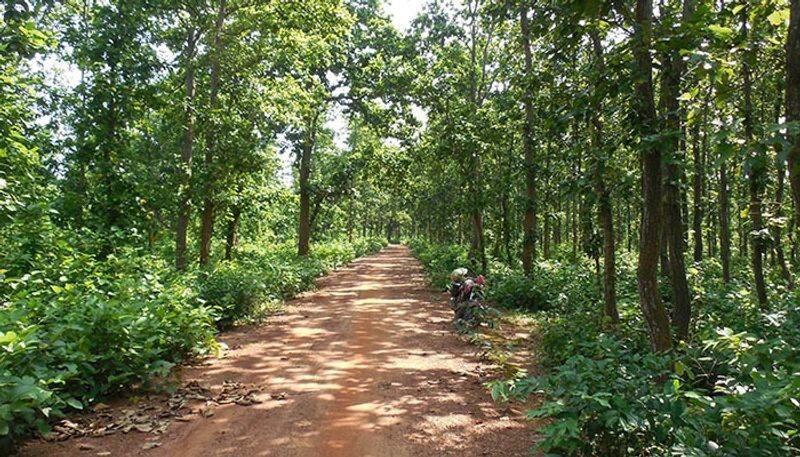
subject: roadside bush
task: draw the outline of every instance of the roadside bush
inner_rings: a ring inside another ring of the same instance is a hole
[[[429,275],[431,283],[437,288],[443,288],[449,283],[449,274],[457,268],[464,267],[476,272],[476,267],[468,258],[468,251],[464,248],[458,246],[448,245],[439,245],[427,242],[423,240],[412,240],[409,244],[413,252],[422,263]]]
[[[487,298],[504,306],[534,311],[545,309],[549,308],[552,297],[546,290],[540,289],[536,281],[519,274],[512,274],[504,276],[493,277],[490,288],[488,290]]]
[[[5,291],[0,317],[0,436],[13,439],[33,428],[46,431],[49,418],[61,416],[67,408],[81,409],[83,405],[128,385],[144,382],[153,376],[166,374],[174,364],[192,354],[205,353],[215,348],[212,311],[198,301],[190,278],[175,277],[168,266],[152,258],[131,254],[99,262],[88,256],[75,254],[68,260],[45,271],[35,271],[20,278],[4,278]]]
[[[713,284],[701,270],[694,274],[696,317],[694,337],[667,356],[655,357],[650,350],[636,300],[622,299],[620,304],[623,321],[615,332],[608,332],[598,317],[600,297],[575,307],[563,306],[539,316],[544,352],[542,363],[551,370],[546,375],[518,381],[512,385],[522,396],[536,391],[545,401],[532,415],[553,419],[543,430],[544,439],[538,447],[545,452],[584,455],[790,455],[798,452],[797,424],[800,419],[800,382],[797,377],[800,358],[797,320],[791,296],[784,302],[775,301],[772,313],[761,313],[747,293],[739,293],[736,284],[728,292]],[[631,285],[623,284],[619,289],[626,290]]]
[[[253,312],[264,302],[285,299],[313,286],[314,280],[330,270],[341,266],[363,253],[376,251],[385,245],[378,239],[364,239],[352,244],[337,242],[316,244],[309,258],[298,258],[293,245],[242,248],[233,261],[225,261],[208,270],[178,274],[170,265],[154,256],[133,250],[123,251],[99,261],[93,256],[74,251],[66,245],[60,247],[62,255],[41,264],[46,267],[17,277],[8,276],[0,269],[0,391],[0,449],[34,430],[46,432],[49,421],[132,385],[145,384],[155,376],[166,376],[173,366],[191,356],[206,354],[218,348],[214,336],[217,328],[229,326]]]
[[[779,456],[800,454],[798,427],[800,420],[800,344],[800,291],[787,292],[780,283],[772,283],[770,307],[766,311],[757,306],[747,285],[750,273],[745,262],[735,262],[733,283],[725,286],[720,280],[720,266],[714,259],[689,265],[689,278],[693,296],[694,316],[691,338],[667,354],[653,355],[647,339],[636,290],[635,259],[622,254],[618,264],[618,305],[622,323],[615,329],[602,320],[602,294],[595,274],[587,261],[570,264],[540,261],[531,280],[509,266],[489,271],[490,298],[498,304],[531,311],[540,333],[542,375],[492,382],[492,395],[499,401],[536,394],[542,402],[529,416],[546,419],[540,431],[542,438],[536,447],[549,455],[622,456]],[[459,248],[417,245],[427,269],[447,264],[448,252],[459,252]],[[668,286],[663,291],[666,307],[671,308]]]
[[[251,314],[259,304],[263,303],[268,297],[268,291],[261,272],[250,267],[250,265],[227,261],[221,263],[200,281],[200,296],[213,311],[215,320],[220,327],[224,328],[233,324],[236,320],[241,319]]]

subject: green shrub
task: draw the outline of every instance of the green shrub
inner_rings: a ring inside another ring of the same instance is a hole
[[[221,263],[200,281],[200,296],[204,302],[214,310],[215,319],[218,325],[223,328],[229,326],[238,320],[250,315],[258,305],[265,301],[268,297],[266,285],[259,271],[252,269],[250,265],[227,261]]]
[[[50,420],[134,384],[146,383],[154,376],[165,376],[175,364],[192,355],[208,353],[218,347],[214,337],[217,327],[225,327],[247,316],[264,302],[288,298],[310,288],[319,276],[352,260],[361,253],[374,252],[385,245],[379,239],[363,239],[352,244],[337,242],[315,244],[311,256],[304,258],[297,257],[294,245],[243,247],[234,260],[221,262],[209,270],[179,274],[167,263],[137,251],[124,251],[100,261],[64,245],[43,264],[47,267],[13,278],[0,271],[0,423],[0,447],[35,430],[46,431]]]
[[[493,277],[490,288],[488,290],[487,298],[503,306],[534,311],[550,308],[551,297],[548,291],[540,289],[536,281],[519,274],[512,274],[507,276]]]
[[[476,266],[468,258],[468,253],[466,249],[458,246],[440,245],[429,243],[423,240],[414,240],[410,242],[411,249],[417,257],[423,264],[430,278],[431,284],[438,288],[444,288],[449,281],[449,274],[457,268],[464,267],[476,272]]]
[[[66,409],[76,408],[133,383],[144,382],[153,376],[166,374],[173,365],[192,353],[204,353],[215,347],[211,311],[199,302],[191,286],[193,280],[174,276],[169,267],[151,258],[142,256],[111,256],[102,263],[90,257],[77,254],[49,271],[35,271],[20,278],[5,278],[6,293],[0,317],[0,436],[14,438],[28,432],[30,428],[47,429],[48,418],[61,416]]]
[[[688,266],[694,309],[692,338],[667,355],[652,354],[638,302],[635,256],[619,256],[617,292],[621,323],[615,330],[602,320],[602,295],[597,276],[587,259],[567,264],[555,261],[537,263],[532,279],[524,278],[516,268],[491,262],[489,297],[498,304],[532,311],[540,333],[542,375],[492,383],[492,395],[499,400],[538,394],[542,404],[529,415],[545,419],[537,449],[552,455],[657,456],[679,455],[698,456],[779,456],[800,454],[800,375],[800,291],[788,292],[780,282],[771,282],[769,310],[763,311],[753,299],[746,259],[734,261],[732,284],[722,284],[719,263],[713,259]],[[464,249],[414,242],[415,251],[434,277],[443,273]],[[662,292],[667,308],[671,308],[669,286],[662,280]]]

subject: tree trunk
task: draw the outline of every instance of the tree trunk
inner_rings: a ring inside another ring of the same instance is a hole
[[[660,249],[659,247],[660,274],[666,279],[668,279],[671,271],[669,254],[668,250],[669,246],[669,235],[668,228],[662,225],[659,228]],[[667,220],[667,202],[662,188],[661,215],[661,220]],[[662,178],[666,174],[663,166],[661,172]]]
[[[765,159],[753,144],[754,133],[753,128],[752,91],[752,78],[750,62],[751,52],[747,51],[743,56],[744,123],[746,147],[750,163],[749,176],[750,213],[752,224],[752,246],[751,259],[756,289],[756,294],[760,305],[763,309],[767,303],[767,297],[763,266],[765,247],[762,231],[763,227],[762,208],[762,192],[764,184]],[[749,9],[745,8],[742,12],[742,32],[749,43],[749,36],[747,22]]]
[[[472,223],[472,246],[473,258],[479,262],[482,269],[485,272],[487,268],[487,262],[485,252],[483,221],[483,217],[481,209],[477,207],[472,210],[470,219]]]
[[[776,225],[773,231],[774,244],[776,255],[776,260],[781,272],[781,275],[790,290],[793,290],[794,286],[788,267],[785,256],[782,238],[783,234],[780,226]],[[775,201],[775,214],[781,216],[782,212],[785,184],[785,176],[786,170],[784,165],[780,158],[778,159]]]
[[[214,188],[213,157],[216,144],[216,137],[219,133],[214,127],[216,120],[211,121],[212,130],[208,136],[204,160],[205,173],[203,191],[203,208],[201,218],[200,249],[199,265],[203,266],[208,265],[210,258],[212,236],[213,232],[215,203],[213,196]],[[210,93],[209,106],[211,110],[215,109],[218,97],[220,80],[220,54],[222,50],[222,31],[227,12],[226,5],[226,0],[221,0],[217,17],[215,23],[213,47],[211,66]]]
[[[522,260],[524,274],[528,277],[532,277],[532,267],[535,256],[536,224],[536,182],[533,145],[533,131],[534,121],[532,75],[532,58],[529,21],[527,16],[530,8],[527,2],[522,2],[520,6],[520,17],[522,44],[524,55],[525,68],[523,98],[525,114],[525,120],[523,134],[523,141],[525,176],[525,196],[524,205],[525,209],[523,227],[523,247]]]
[[[720,158],[719,187],[718,202],[720,235],[721,243],[720,249],[723,275],[723,281],[727,284],[731,283],[730,262],[730,240],[731,236],[730,229],[730,217],[729,215],[730,201],[728,185],[727,158],[724,154]]]
[[[702,226],[704,215],[704,203],[705,159],[708,146],[708,135],[707,130],[709,126],[707,122],[707,114],[709,107],[709,100],[712,90],[711,82],[705,99],[701,127],[703,131],[699,147],[696,142],[693,148],[694,173],[693,180],[693,192],[694,196],[693,205],[693,258],[696,263],[702,261],[703,255],[703,235]]]
[[[194,137],[194,120],[195,72],[194,59],[196,39],[196,31],[192,27],[188,32],[185,54],[186,63],[184,124],[184,128],[181,155],[181,166],[179,179],[178,200],[178,215],[176,233],[176,268],[181,271],[185,271],[186,263],[187,234],[190,216],[189,193],[190,195]]]
[[[300,208],[298,232],[298,256],[307,256],[310,251],[311,222],[310,217],[310,173],[312,156],[316,141],[317,122],[320,114],[316,112],[308,124],[305,140],[301,146],[300,153],[299,185],[300,199]]]
[[[241,216],[241,207],[237,204],[233,209],[231,218],[228,223],[226,241],[225,260],[231,260],[233,251],[238,244],[238,236],[237,232],[239,223]]]
[[[652,0],[637,0],[635,10],[636,30],[634,36],[633,51],[635,63],[635,95],[634,100],[635,110],[639,123],[639,134],[641,142],[643,203],[640,234],[639,264],[637,274],[638,289],[642,311],[649,330],[649,335],[652,349],[657,352],[669,350],[672,344],[669,320],[658,291],[659,228],[662,203],[661,198],[661,152],[658,145],[652,143],[649,139],[657,134],[652,73],[651,41],[652,37]]]
[[[502,232],[504,256],[508,262],[512,262],[512,255],[510,246],[511,240],[510,213],[507,193],[504,186],[500,205],[501,203],[502,225]]]
[[[591,117],[593,148],[595,163],[594,177],[598,203],[598,217],[603,233],[603,266],[604,314],[616,326],[619,322],[619,315],[616,304],[616,298],[615,237],[611,199],[606,182],[605,172],[606,164],[606,159],[603,143],[603,127],[600,117],[601,109],[600,102],[604,94],[595,94]],[[595,86],[595,90],[602,90],[605,79],[605,65],[601,41],[597,30],[592,27],[590,34],[593,50],[600,79]]]
[[[786,116],[787,122],[800,122],[800,0],[790,0],[790,20],[786,48],[787,75],[786,84]],[[800,225],[800,132],[794,136],[787,160],[794,207],[795,232]]]
[[[680,79],[683,73],[682,62],[678,54],[665,55],[661,84],[661,95],[665,112],[665,129],[668,133],[667,153],[671,155],[666,162],[664,169],[666,172],[664,210],[665,219],[662,225],[666,233],[669,258],[669,271],[674,310],[672,322],[679,340],[687,340],[691,314],[691,305],[684,256],[684,224],[682,215],[680,185],[682,178],[682,169],[678,167],[681,125],[679,99],[680,93]],[[684,16],[684,21],[689,19]]]

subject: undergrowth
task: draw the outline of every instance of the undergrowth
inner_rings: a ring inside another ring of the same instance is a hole
[[[312,287],[316,278],[362,255],[379,250],[385,243],[378,239],[359,239],[352,243],[332,242],[316,244],[308,258],[298,258],[293,245],[243,245],[232,260],[220,262],[211,268],[179,273],[159,256],[145,251],[121,249],[101,260],[72,244],[62,243],[48,253],[46,259],[11,259],[7,264],[36,266],[15,271],[0,270],[0,443],[7,448],[17,439],[34,431],[47,433],[51,421],[121,390],[137,385],[145,387],[153,377],[167,375],[174,365],[191,357],[213,353],[219,348],[214,338],[217,331],[249,318],[300,292]]]
[[[523,278],[517,269],[495,264],[489,273],[489,299],[532,318],[539,332],[541,376],[518,375],[491,385],[493,397],[502,402],[537,395],[543,400],[540,407],[528,413],[531,418],[545,418],[537,449],[550,455],[659,456],[676,455],[701,456],[782,456],[800,453],[798,426],[800,419],[800,309],[800,293],[787,291],[778,278],[771,282],[769,309],[760,311],[748,287],[749,274],[743,263],[738,264],[734,280],[729,286],[721,284],[719,266],[713,259],[690,266],[689,275],[693,299],[692,337],[667,354],[653,355],[646,338],[646,329],[638,307],[634,259],[623,255],[619,263],[618,295],[622,322],[616,329],[602,319],[602,295],[597,276],[589,261],[539,262],[532,278]],[[467,259],[465,248],[436,246],[419,240],[410,243],[435,282],[447,273],[446,269]],[[662,289],[665,304],[670,305],[669,289]]]

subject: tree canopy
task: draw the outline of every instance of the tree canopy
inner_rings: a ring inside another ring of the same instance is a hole
[[[559,325],[588,325],[587,338],[610,339],[611,363],[642,358],[642,386],[667,386],[667,379],[688,383],[704,401],[677,406],[671,426],[663,417],[639,423],[602,401],[602,419],[590,418],[584,403],[569,409],[550,385],[551,409],[544,414],[570,430],[550,429],[545,448],[555,452],[619,455],[658,455],[716,443],[732,456],[752,444],[770,455],[797,451],[798,385],[797,281],[800,252],[800,6],[798,0],[727,1],[681,0],[430,0],[406,32],[395,28],[381,0],[107,0],[8,0],[0,8],[0,122],[0,343],[7,344],[0,366],[0,386],[36,392],[28,396],[0,395],[0,437],[16,437],[47,423],[47,416],[151,375],[167,346],[188,353],[209,345],[211,329],[165,344],[139,366],[114,360],[88,375],[66,353],[53,355],[52,344],[92,333],[99,321],[66,322],[58,318],[69,303],[148,302],[126,316],[172,308],[174,328],[188,328],[196,318],[209,328],[227,325],[252,311],[249,305],[264,297],[233,300],[244,308],[226,307],[233,291],[265,291],[258,273],[269,272],[284,282],[270,297],[285,297],[310,285],[310,277],[387,241],[411,242],[434,258],[447,245],[467,249],[460,261],[495,280],[503,300],[531,311],[543,287],[570,287],[542,281],[587,271],[585,307],[561,310]],[[770,390],[759,399],[774,408],[757,414],[755,404],[729,406],[752,420],[732,418],[709,402],[714,395],[738,399],[728,381],[758,394],[766,382]],[[596,353],[556,354],[562,347],[552,341],[553,370],[590,371]],[[720,368],[707,360],[751,350],[744,342],[782,359]],[[220,304],[205,317],[192,315],[207,302]],[[25,347],[49,356],[36,366]],[[708,412],[693,423],[681,408]],[[756,430],[776,438],[751,439],[738,435]],[[746,370],[765,373],[755,380],[742,381]],[[126,284],[137,277],[150,286]],[[633,388],[616,396],[639,395]]]

